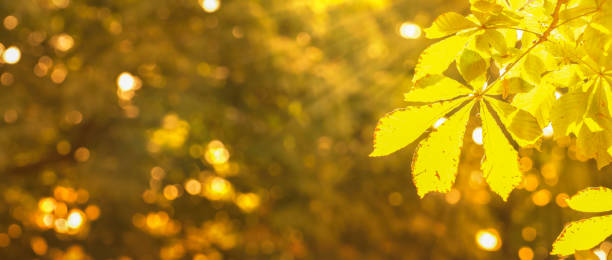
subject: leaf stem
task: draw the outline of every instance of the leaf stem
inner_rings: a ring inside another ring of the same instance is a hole
[[[559,15],[561,7],[567,0],[558,0],[552,15],[553,18],[548,28],[542,34],[537,41],[524,52],[514,61],[509,65],[505,67],[505,71],[492,83],[483,90],[481,94],[484,94],[490,90],[493,86],[507,75],[516,64],[537,46],[547,40],[547,38],[550,34],[556,27],[559,20]]]

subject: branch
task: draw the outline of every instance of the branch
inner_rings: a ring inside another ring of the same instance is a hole
[[[489,85],[483,90],[481,94],[484,94],[490,90],[493,86],[507,75],[516,64],[537,46],[547,40],[547,38],[550,34],[556,27],[559,20],[559,15],[562,4],[567,0],[558,0],[552,15],[553,19],[551,23],[547,29],[542,34],[536,43],[531,46],[524,52],[514,61],[509,65],[505,67],[506,69],[493,83]]]

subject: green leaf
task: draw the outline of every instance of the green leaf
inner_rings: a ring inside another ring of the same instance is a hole
[[[542,130],[538,124],[536,118],[529,113],[510,104],[490,97],[485,96],[485,101],[491,105],[491,107],[499,117],[501,121],[505,126],[509,133],[519,146],[523,147],[535,144],[542,135]]]
[[[566,226],[553,244],[553,248],[551,254],[555,255],[566,256],[576,253],[577,251],[588,250],[596,246],[608,237],[612,235],[612,215],[608,215],[606,216],[602,216],[585,219],[573,222]]]
[[[462,108],[429,135],[429,137],[420,143],[415,152],[413,157],[412,170],[413,178],[419,197],[424,197],[427,193],[435,191],[442,192],[449,192],[454,182],[460,157],[467,122],[474,104],[475,103],[471,102]],[[444,161],[439,159],[444,157]]]
[[[599,169],[611,163],[612,161],[612,131],[601,131],[601,129],[612,129],[612,119],[609,113],[608,106],[610,105],[605,92],[607,92],[606,86],[598,83],[591,88],[592,93],[587,104],[587,110],[584,117],[583,125],[577,135],[576,147],[577,152],[588,158],[593,158],[597,161],[597,165]]]
[[[545,71],[545,65],[541,58],[535,55],[531,54],[527,54],[522,64],[521,69],[522,74],[525,79],[534,85],[538,85],[540,82],[542,73]]]
[[[586,212],[601,212],[612,211],[612,189],[604,187],[593,187],[582,190],[567,200],[567,203],[569,207],[577,211]]]
[[[459,14],[454,12],[449,12],[441,15],[436,18],[431,27],[425,29],[426,37],[432,39],[444,37],[458,32],[464,30],[477,27],[478,25]]]
[[[476,89],[481,89],[486,81],[486,76],[487,64],[485,60],[476,52],[469,49],[464,49],[461,54],[457,57],[456,66],[463,78],[471,85]]]
[[[413,79],[414,82],[428,75],[435,75],[442,74],[455,59],[463,49],[471,37],[457,36],[452,36],[430,46],[423,51],[419,57],[418,62],[415,68],[415,73]]]
[[[528,92],[534,88],[534,85],[526,81],[519,77],[507,77],[502,80],[496,85],[490,87],[494,88],[491,91],[496,94],[500,94],[506,97],[512,94],[520,93],[524,93]]]
[[[491,111],[487,107],[485,102],[480,102],[480,108],[482,121],[483,137],[483,142],[485,157],[481,167],[485,179],[492,190],[501,196],[504,201],[507,199],[510,193],[515,187],[519,185],[522,179],[522,174],[519,168],[519,158],[518,153],[507,139],[502,130],[494,118]]]
[[[513,105],[528,112],[536,118],[540,128],[544,128],[549,124],[550,120],[550,115],[554,102],[556,101],[555,96],[555,88],[549,84],[541,84],[537,87],[532,89],[526,93],[520,93],[515,96],[512,101]]]
[[[372,157],[382,156],[390,154],[406,146],[411,143],[421,135],[439,119],[466,101],[466,97],[455,100],[414,107],[410,107],[403,109],[399,109],[388,114],[380,119],[376,128],[374,138],[374,151],[369,155]]]
[[[556,139],[574,134],[577,135],[582,125],[582,120],[586,110],[588,95],[583,92],[573,92],[562,95],[553,106],[551,113],[551,119],[554,132],[554,136]]]
[[[509,0],[509,2],[512,8],[516,10],[520,9],[521,8],[530,1],[528,0]]]
[[[418,103],[423,102],[437,102],[441,100],[449,100],[459,96],[471,94],[472,90],[460,83],[452,79],[442,75],[429,75],[417,81],[411,91],[404,95],[405,101]]]

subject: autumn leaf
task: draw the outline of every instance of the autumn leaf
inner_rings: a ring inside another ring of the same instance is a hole
[[[580,220],[572,222],[565,226],[563,230],[554,243],[551,254],[564,256],[573,254],[583,250],[589,250],[600,243],[608,237],[612,235],[612,215],[604,215]],[[612,190],[604,187],[588,188],[579,192],[567,200],[568,204],[572,209],[585,212],[599,212],[612,211]]]

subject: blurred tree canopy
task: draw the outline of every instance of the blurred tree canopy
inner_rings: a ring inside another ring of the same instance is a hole
[[[484,148],[467,135],[456,186],[447,194],[436,193],[419,200],[409,171],[414,145],[384,159],[368,159],[376,120],[386,112],[402,104],[402,95],[409,87],[418,55],[431,41],[419,37],[421,27],[429,26],[437,15],[450,10],[467,13],[468,1],[378,0],[204,0],[149,0],[25,0],[0,2],[2,64],[0,68],[0,256],[5,259],[503,259],[546,259],[563,224],[582,215],[567,208],[564,198],[587,186],[612,186],[609,167],[598,170],[594,161],[577,156],[575,141],[545,139],[541,150],[520,149],[521,169],[526,178],[506,203],[489,191],[479,169]],[[482,234],[490,235],[495,245],[482,248]],[[600,249],[609,251],[612,244],[604,241]],[[467,133],[471,133],[477,125],[470,120]]]

